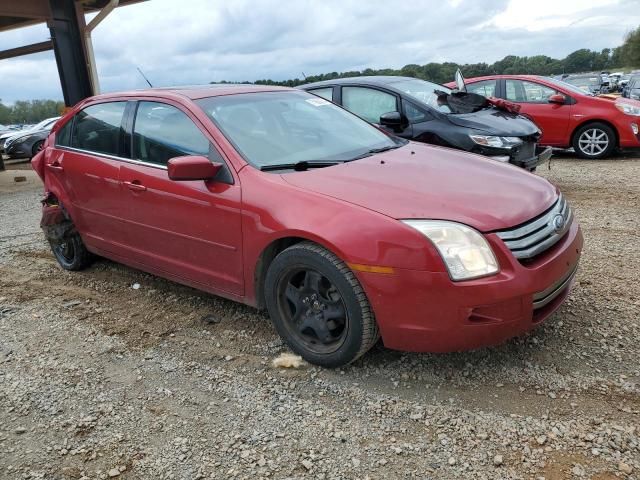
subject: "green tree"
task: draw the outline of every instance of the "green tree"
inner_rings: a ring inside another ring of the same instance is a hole
[[[580,49],[573,52],[563,59],[555,59],[545,55],[536,55],[529,57],[521,57],[513,55],[509,55],[491,64],[479,63],[461,65],[453,62],[436,63],[432,62],[424,65],[408,64],[399,69],[386,68],[377,70],[369,68],[362,71],[333,72],[309,76],[302,80],[297,78],[283,81],[263,80],[254,81],[255,84],[297,86],[302,84],[344,77],[383,75],[398,75],[419,78],[438,83],[446,83],[452,81],[456,70],[460,68],[466,78],[495,74],[518,74],[553,75],[557,74],[607,70],[616,67],[640,67],[640,26],[626,35],[624,43],[620,46],[613,49],[606,48],[599,52],[586,49]]]
[[[619,57],[620,66],[634,67],[640,67],[640,26],[627,34],[624,42],[622,46],[620,46]]]

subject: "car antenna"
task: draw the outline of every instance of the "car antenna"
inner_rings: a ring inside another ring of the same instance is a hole
[[[153,88],[153,87],[151,83],[139,67],[136,67],[139,72],[147,83],[148,83],[149,87]]]
[[[306,74],[305,76],[304,72],[301,72],[304,79],[305,81],[307,79]]]

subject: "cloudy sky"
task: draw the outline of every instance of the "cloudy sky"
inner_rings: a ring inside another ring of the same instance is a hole
[[[117,9],[94,31],[93,37],[102,91],[144,88],[146,84],[135,68],[140,67],[155,86],[203,83],[219,80],[285,79],[326,72],[388,67],[398,68],[410,63],[423,64],[432,61],[493,62],[509,54],[522,55],[545,54],[559,59],[579,48],[599,49],[618,46],[627,32],[640,24],[640,0],[414,0],[410,2],[390,2],[386,0],[183,0],[153,0]],[[53,52],[45,52],[9,60],[0,60],[0,98],[5,104],[21,99],[62,98]],[[42,25],[0,33],[0,50],[49,39],[48,29]]]

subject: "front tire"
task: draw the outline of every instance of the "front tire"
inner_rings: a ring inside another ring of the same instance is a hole
[[[265,301],[272,321],[279,334],[291,349],[310,363],[330,368],[335,368],[351,363],[368,351],[378,340],[379,334],[372,310],[360,283],[346,264],[330,251],[310,242],[302,242],[289,247],[278,255],[269,266],[265,281]]]
[[[36,156],[36,154],[40,152],[42,149],[44,144],[44,140],[40,140],[36,142],[35,142],[33,146],[32,147],[32,158]]]
[[[613,129],[604,123],[596,122],[584,125],[577,130],[573,137],[573,149],[580,158],[591,159],[601,159],[610,156],[616,146],[616,137]]]

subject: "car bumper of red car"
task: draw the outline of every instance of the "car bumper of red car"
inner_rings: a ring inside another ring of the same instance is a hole
[[[498,344],[535,328],[559,308],[568,295],[578,266],[583,240],[579,226],[575,222],[563,239],[531,263],[524,265],[515,259],[496,235],[487,236],[501,264],[501,271],[493,276],[469,281],[452,282],[447,273],[395,269],[393,274],[358,273],[359,277],[371,302],[385,346],[392,349],[421,352],[447,352],[460,351]]]

